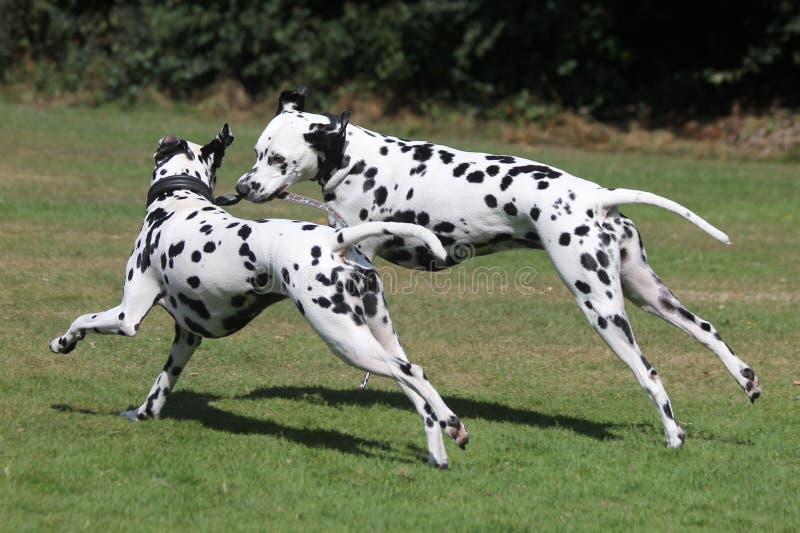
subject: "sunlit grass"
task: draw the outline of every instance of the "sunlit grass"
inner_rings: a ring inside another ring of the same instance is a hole
[[[797,437],[798,349],[800,342],[797,218],[800,184],[795,166],[579,152],[544,147],[525,154],[611,186],[644,188],[680,201],[729,233],[735,245],[724,247],[675,215],[647,207],[625,208],[641,230],[653,266],[690,309],[710,320],[762,380],[765,396],[752,406],[711,353],[667,324],[629,308],[637,340],[661,374],[689,438],[682,450],[666,450],[656,412],[629,372],[589,328],[543,253],[516,251],[479,258],[442,275],[419,274],[378,262],[386,280],[394,280],[388,299],[398,333],[411,359],[418,362],[473,435],[465,453],[449,445],[451,470],[442,473],[422,466],[426,453],[421,425],[409,402],[390,382],[374,377],[366,391],[356,389],[362,374],[333,357],[291,305],[275,305],[236,336],[205,342],[190,363],[158,422],[130,424],[115,413],[142,400],[166,356],[173,335],[170,317],[154,309],[135,338],[90,336],[70,356],[53,356],[46,346],[76,315],[117,305],[130,246],[140,227],[155,141],[169,133],[204,142],[216,134],[221,122],[185,112],[60,109],[37,110],[0,104],[0,143],[6,148],[0,171],[0,530],[200,529],[319,530],[563,530],[794,529],[800,521],[800,445]],[[237,139],[222,166],[220,192],[227,192],[251,162],[252,146],[267,117],[232,125]],[[264,205],[242,204],[231,209],[239,216],[321,219],[320,212],[274,201]],[[457,284],[482,270],[500,267],[509,275],[528,268],[530,294],[522,295],[509,283]],[[419,132],[419,136],[494,152],[520,153],[519,149],[474,135]],[[320,197],[314,185],[303,184],[296,191]],[[454,282],[443,295],[442,280]]]

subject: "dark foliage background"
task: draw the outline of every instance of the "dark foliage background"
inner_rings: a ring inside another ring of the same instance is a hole
[[[98,2],[79,0],[0,0],[0,74],[6,82],[25,82],[42,92],[91,91],[99,100],[136,99],[145,88],[154,88],[180,100],[207,89],[220,80],[237,79],[253,98],[286,86],[306,84],[318,95],[329,94],[344,87],[358,87],[383,98],[394,108],[418,108],[441,103],[467,107],[489,114],[545,104],[588,111],[600,118],[671,114],[710,114],[727,111],[734,101],[754,108],[774,105],[795,106],[800,102],[800,1],[741,1],[579,0],[541,1],[519,0],[412,0],[351,2],[339,0],[209,1],[186,2],[145,0]]]

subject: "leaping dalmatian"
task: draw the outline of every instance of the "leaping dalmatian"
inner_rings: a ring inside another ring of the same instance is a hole
[[[238,181],[237,192],[247,199],[258,203],[272,199],[297,182],[314,179],[321,187],[325,201],[351,225],[383,221],[407,222],[431,229],[449,251],[445,261],[434,258],[419,239],[380,235],[363,241],[357,246],[370,260],[376,255],[401,266],[438,270],[458,263],[466,257],[519,247],[545,250],[590,324],[630,370],[655,404],[670,447],[680,447],[685,438],[658,373],[637,344],[624,307],[624,298],[689,334],[716,354],[752,402],[762,393],[755,372],[732,351],[711,323],[688,310],[652,270],[635,224],[618,210],[622,204],[648,204],[669,210],[690,221],[717,240],[729,244],[728,236],[682,205],[649,192],[626,189],[609,189],[552,166],[514,156],[468,152],[424,141],[411,141],[383,134],[349,123],[349,115],[314,114],[305,111],[306,88],[282,92],[276,115],[267,125],[255,144],[256,162]]]
[[[372,264],[353,245],[372,236],[415,239],[442,261],[446,252],[431,230],[412,224],[377,221],[349,228],[337,229],[298,220],[261,219],[253,221],[236,218],[212,202],[217,168],[233,138],[227,124],[212,141],[203,146],[170,135],[159,141],[144,222],[126,266],[122,302],[114,308],[77,317],[65,333],[49,343],[54,353],[68,354],[89,333],[135,336],[143,319],[152,307],[160,304],[175,320],[175,335],[169,357],[142,404],[120,414],[131,420],[158,418],[169,394],[202,339],[227,336],[244,327],[265,308],[284,299],[290,299],[309,324],[340,359],[363,370],[394,379],[410,399],[423,420],[428,447],[428,464],[444,469],[449,464],[442,435],[445,431],[462,449],[470,438],[462,423],[429,382],[420,366],[410,363],[399,342],[387,308],[381,282]]]

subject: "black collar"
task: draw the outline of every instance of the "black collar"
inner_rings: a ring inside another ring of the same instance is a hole
[[[160,196],[166,193],[178,190],[186,190],[200,195],[214,204],[213,194],[210,188],[197,177],[185,174],[169,176],[160,179],[149,188],[147,196],[147,207]]]

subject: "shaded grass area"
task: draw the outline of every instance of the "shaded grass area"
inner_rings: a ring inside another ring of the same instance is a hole
[[[731,163],[650,156],[593,154],[549,148],[524,154],[610,186],[643,188],[680,201],[729,233],[735,244],[725,248],[670,213],[647,207],[625,207],[624,212],[638,223],[656,271],[693,312],[712,321],[728,342],[759,373],[766,393],[752,406],[711,353],[667,324],[629,307],[636,338],[661,374],[688,439],[682,450],[665,450],[657,414],[628,371],[591,331],[542,252],[513,251],[480,258],[436,276],[378,264],[393,284],[388,298],[397,330],[411,359],[421,364],[446,401],[463,419],[474,438],[465,453],[449,445],[451,469],[445,473],[424,468],[425,444],[419,421],[407,399],[388,381],[374,377],[366,391],[356,390],[361,374],[333,357],[291,305],[276,304],[236,336],[204,343],[186,369],[159,422],[129,423],[115,413],[140,402],[165,359],[172,337],[171,319],[160,309],[153,310],[136,338],[90,336],[70,356],[53,356],[46,345],[79,314],[117,305],[127,256],[139,229],[156,141],[168,133],[206,142],[222,125],[182,110],[121,112],[112,108],[38,110],[1,104],[0,142],[8,150],[0,165],[0,511],[7,529],[332,529],[337,530],[638,529],[793,529],[800,520],[800,449],[796,429],[800,291],[796,224],[800,185],[796,167],[771,163]],[[219,192],[227,192],[252,162],[252,145],[268,116],[232,126],[237,137],[221,170]],[[466,287],[458,281],[499,265],[505,273],[531,268],[530,295],[515,291],[511,279]],[[235,205],[236,216],[321,219],[320,213],[289,204]],[[498,153],[519,152],[468,131],[431,139]],[[313,184],[302,184],[295,191],[321,197]]]

